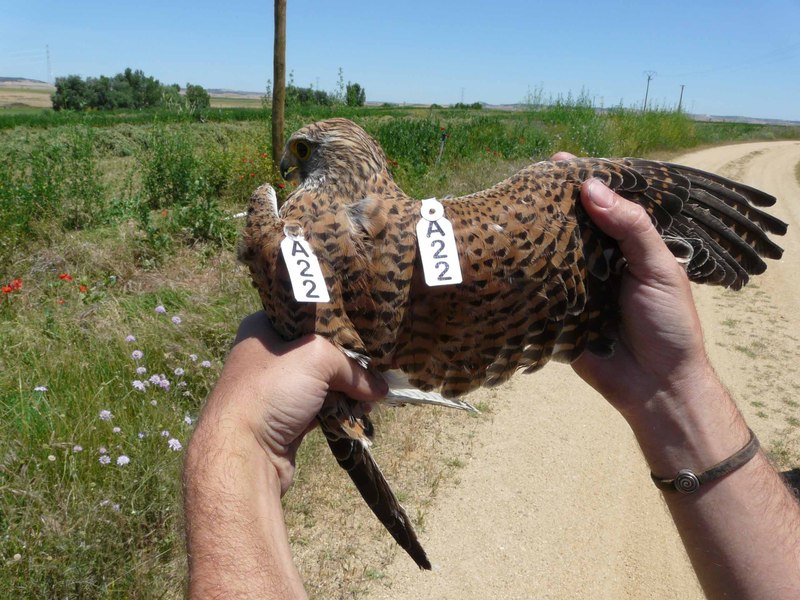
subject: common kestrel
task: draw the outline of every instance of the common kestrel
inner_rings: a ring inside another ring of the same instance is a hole
[[[347,119],[332,119],[305,126],[289,138],[281,163],[282,175],[298,185],[278,211],[274,190],[266,184],[256,191],[251,200],[239,258],[249,266],[264,307],[277,331],[288,340],[316,331],[365,366],[390,378],[390,403],[427,402],[471,409],[458,398],[480,386],[498,385],[520,369],[529,374],[552,358],[569,363],[586,350],[606,356],[614,350],[611,336],[618,316],[618,287],[625,262],[615,242],[593,225],[578,200],[581,183],[598,177],[615,192],[643,206],[692,281],[738,289],[767,267],[762,258],[779,259],[783,251],[766,234],[785,234],[788,225],[756,207],[773,206],[775,198],[751,187],[688,167],[648,160],[583,158],[533,164],[491,188],[464,197],[422,202],[407,196],[394,181],[381,148],[363,129]],[[410,522],[368,451],[373,426],[354,401],[338,394],[317,419],[339,464],[346,469],[371,509],[421,569],[431,567]]]

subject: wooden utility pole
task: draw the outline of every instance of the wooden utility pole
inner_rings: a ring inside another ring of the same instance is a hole
[[[652,78],[657,74],[653,71],[645,71],[644,74],[647,78],[647,84],[645,97],[643,105],[643,112],[647,111],[647,103],[648,99],[650,82]]]
[[[278,165],[282,155],[284,143],[284,135],[285,85],[285,59],[286,37],[286,0],[274,0],[274,38],[273,75],[272,118],[272,158],[274,165]]]
[[[681,89],[678,106],[677,111],[679,113],[681,112],[682,108],[682,99],[684,91],[685,85],[686,84],[681,84]]]

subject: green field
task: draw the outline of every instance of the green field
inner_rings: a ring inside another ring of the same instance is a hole
[[[0,589],[5,597],[32,598],[182,597],[184,572],[179,485],[182,452],[202,402],[217,375],[240,319],[260,306],[234,251],[240,223],[229,216],[243,209],[252,190],[264,181],[282,185],[271,162],[269,115],[260,109],[214,108],[200,121],[186,114],[139,112],[71,114],[48,111],[0,111],[0,338],[0,559]],[[699,145],[755,139],[800,139],[798,128],[696,123],[675,112],[638,113],[620,109],[601,114],[583,105],[561,105],[526,111],[377,108],[362,109],[330,108],[290,112],[288,130],[323,117],[346,116],[362,124],[384,147],[398,183],[414,197],[469,193],[502,179],[521,166],[562,150],[584,155],[663,155]],[[344,538],[331,522],[357,501],[317,436],[304,445],[299,480],[285,502],[295,548],[302,549],[304,577],[316,597],[349,596],[370,573],[360,566],[356,539]],[[407,440],[402,433],[434,425],[437,412],[385,414],[379,446],[394,451],[383,456],[389,474],[419,507],[448,472],[447,458]],[[398,461],[411,452],[421,468],[393,472],[390,454]],[[360,535],[384,535],[367,512]],[[414,427],[402,427],[414,415]]]

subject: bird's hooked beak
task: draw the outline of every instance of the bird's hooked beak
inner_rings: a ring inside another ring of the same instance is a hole
[[[297,167],[293,160],[286,154],[284,154],[281,159],[279,166],[280,174],[283,179],[290,182],[294,181],[298,179]]]

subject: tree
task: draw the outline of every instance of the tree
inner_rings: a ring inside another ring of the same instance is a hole
[[[346,104],[353,107],[362,106],[365,104],[366,97],[364,89],[357,83],[352,83],[348,82],[346,89]]]
[[[207,91],[200,85],[194,85],[187,83],[185,97],[189,109],[193,112],[201,111],[210,107],[210,97]]]
[[[279,164],[282,154],[284,142],[285,79],[286,17],[286,0],[274,0],[274,36],[273,77],[274,82],[272,108],[272,159],[275,166]]]
[[[58,77],[55,82],[56,90],[51,97],[53,108],[55,110],[82,110],[89,106],[89,92],[86,84],[80,76],[76,75],[71,75],[66,77]]]

